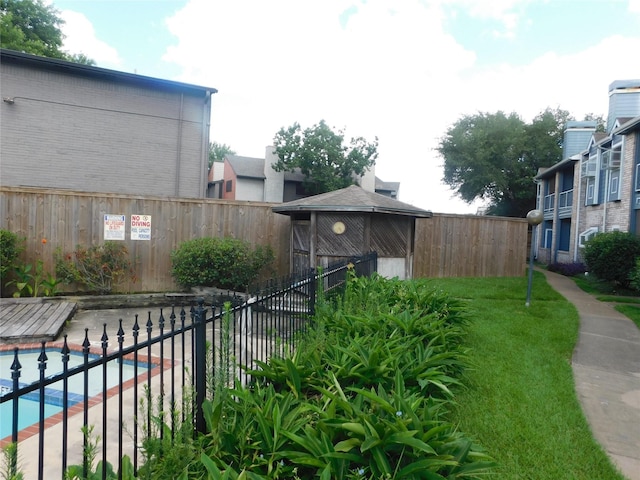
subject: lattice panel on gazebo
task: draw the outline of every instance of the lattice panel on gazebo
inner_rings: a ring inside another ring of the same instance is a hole
[[[409,222],[415,221],[408,217],[396,217],[389,215],[373,215],[371,218],[371,227],[370,240],[371,250],[377,251],[380,257],[403,257],[406,255],[407,241],[407,235],[409,226]]]
[[[362,214],[334,213],[323,213],[318,214],[317,225],[317,254],[325,256],[346,256],[359,255],[363,253],[365,219]],[[346,227],[343,234],[338,234],[334,232],[333,227],[336,222],[342,222]]]

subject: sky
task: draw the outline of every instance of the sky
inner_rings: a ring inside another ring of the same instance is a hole
[[[99,67],[215,88],[219,91],[213,96],[210,140],[230,146],[238,155],[263,158],[277,131],[298,122],[305,129],[323,120],[336,130],[343,130],[346,137],[379,138],[376,176],[385,181],[400,181],[399,200],[438,213],[475,214],[482,201],[466,204],[443,181],[443,160],[435,149],[449,127],[464,116],[484,112],[516,112],[527,123],[548,107],[565,109],[580,121],[589,113],[607,115],[609,83],[618,79],[640,79],[640,0],[127,0],[50,0],[63,18],[64,49],[93,58]]]

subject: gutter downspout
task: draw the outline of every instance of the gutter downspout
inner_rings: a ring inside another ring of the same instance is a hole
[[[558,170],[555,174],[554,208],[553,211],[553,222],[552,245],[552,251],[553,263],[557,263],[559,247],[560,235],[560,229],[561,229],[559,216],[560,186],[560,173]]]
[[[604,201],[603,209],[602,232],[606,234],[607,205],[608,201],[608,197],[609,181],[610,172],[609,168],[607,168],[605,176],[604,197],[603,201]]]
[[[574,248],[573,260],[575,264],[578,260],[580,220],[581,206],[581,188],[583,181],[581,174],[581,159],[578,159],[578,170],[579,174],[578,179],[578,190],[577,201],[574,200],[573,204],[576,211],[575,218],[576,220],[575,225]],[[574,175],[575,173],[575,167],[574,169]]]
[[[637,217],[637,210],[635,209],[637,193],[635,189],[635,186],[639,180],[636,176],[637,172],[636,159],[640,159],[640,132],[635,133],[635,153],[632,157],[631,162],[631,166],[632,170],[631,175],[631,188],[629,212],[630,217],[629,224],[630,226],[629,231],[639,236]],[[625,140],[623,148],[626,147],[626,138]]]
[[[210,127],[206,117],[210,118],[211,104],[211,91],[206,89],[205,96],[205,100],[203,108],[202,125],[201,159],[201,172],[208,172],[208,154],[209,150],[208,146],[209,134],[208,129]],[[207,183],[208,175],[205,174],[205,181],[201,183],[199,194],[201,198],[205,198],[207,195]]]
[[[542,181],[534,178],[534,182],[536,185],[536,193],[537,191],[536,200],[536,209],[542,211],[544,216],[544,194],[542,186]],[[541,237],[540,234],[536,240],[535,238],[534,253],[534,258],[537,259],[539,258],[539,246]],[[533,234],[532,230],[532,242],[534,241]]]

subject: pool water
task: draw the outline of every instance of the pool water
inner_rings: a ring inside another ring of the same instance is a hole
[[[33,400],[19,399],[19,409],[18,430],[22,430],[39,421],[39,402]],[[0,405],[0,439],[10,436],[12,432],[13,407],[11,402],[6,402]],[[63,410],[61,406],[54,405],[45,403],[45,418],[55,415]]]
[[[21,366],[19,381],[22,386],[37,382],[41,376],[38,367],[38,358],[41,353],[41,349],[36,350],[20,350],[18,356]],[[35,391],[19,399],[19,409],[18,430],[22,429],[39,422],[39,392]],[[45,419],[62,411],[63,395],[63,385],[61,381],[45,387]],[[11,379],[11,366],[14,360],[14,351],[0,352],[0,394],[7,390],[11,390],[13,383]],[[68,379],[68,405],[71,406],[83,400],[84,384],[84,373],[78,373]],[[11,401],[0,404],[0,440],[11,435],[13,416],[13,406]],[[62,356],[59,348],[46,349],[47,358],[45,376],[49,377],[63,372]],[[92,397],[102,392],[102,366],[97,366],[89,370],[88,395]],[[119,363],[114,360],[107,363],[107,390],[119,384]],[[134,363],[125,359],[123,363],[123,382],[134,377]],[[69,358],[68,369],[83,364],[84,358],[82,352],[71,352]],[[138,369],[138,375],[146,373],[149,364],[139,362]],[[90,361],[100,357],[93,354],[88,356]]]

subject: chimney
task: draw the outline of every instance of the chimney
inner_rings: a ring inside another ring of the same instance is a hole
[[[592,136],[596,129],[597,123],[596,121],[568,121],[565,126],[562,149],[562,160],[567,159],[574,155],[584,151],[587,147]]]

